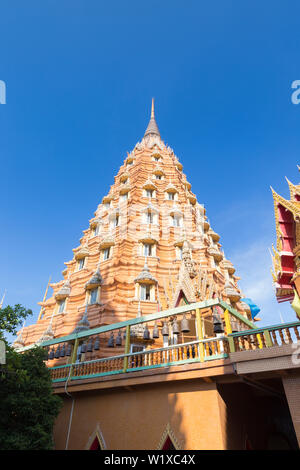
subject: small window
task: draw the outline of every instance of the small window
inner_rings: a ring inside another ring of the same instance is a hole
[[[173,192],[169,192],[167,193],[168,195],[168,200],[175,200],[175,193]]]
[[[80,270],[84,268],[85,262],[85,258],[81,258],[80,260],[79,258],[78,265],[78,270]]]
[[[181,217],[177,215],[173,215],[172,218],[172,225],[175,227],[180,227],[181,225]]]
[[[97,288],[90,290],[90,296],[89,303],[91,304],[95,304],[97,301],[98,288]]]
[[[144,251],[143,255],[146,256],[152,256],[153,250],[153,245],[149,243],[146,243],[142,246],[144,246],[144,250],[142,251]]]
[[[60,301],[59,304],[58,313],[63,313],[65,308],[65,299],[64,299]]]
[[[96,236],[99,234],[99,225],[98,225],[94,227],[93,231],[93,235]]]
[[[130,349],[130,353],[140,352],[144,351],[145,347],[141,345],[131,344]]]
[[[105,260],[109,259],[110,255],[110,247],[109,247],[103,250],[103,260]]]
[[[143,284],[141,286],[141,300],[150,300],[151,288],[151,286],[146,284],[147,285]]]
[[[154,190],[152,189],[147,189],[146,192],[146,196],[150,198],[154,197],[153,196]]]
[[[153,222],[154,217],[152,212],[150,211],[148,211],[147,214],[147,222],[148,224],[152,224]]]
[[[122,200],[120,201],[124,201],[128,200],[128,193],[123,193],[125,194],[122,194],[120,198]]]
[[[177,259],[182,259],[182,250],[183,252],[182,246],[178,246],[176,247],[177,249]]]
[[[119,215],[116,215],[114,219],[113,220],[113,227],[117,227],[119,224]]]
[[[156,174],[155,177],[155,179],[160,180],[162,179],[162,175],[158,174]]]

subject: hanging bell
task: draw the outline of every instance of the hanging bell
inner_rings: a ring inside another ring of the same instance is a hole
[[[167,323],[168,322],[164,322],[164,325],[162,329],[162,336],[169,336],[169,329]]]
[[[122,346],[122,339],[120,329],[116,338],[116,346]]]
[[[156,321],[153,329],[153,333],[152,335],[153,339],[159,338],[159,330],[157,324],[157,323]]]
[[[224,331],[223,324],[219,322],[214,322],[214,325],[213,330],[215,334],[223,333]]]
[[[67,355],[68,357],[71,356],[72,350],[72,346],[70,342],[67,347],[66,353],[66,357]]]
[[[60,351],[60,357],[65,357],[65,345],[64,343]]]
[[[147,324],[146,324],[144,328],[143,339],[146,340],[150,340],[151,338],[150,339],[150,334]]]
[[[181,321],[181,330],[183,333],[187,333],[191,331],[190,330],[188,320],[187,320],[185,315],[183,315],[183,317]]]
[[[60,346],[58,346],[55,352],[54,357],[56,359],[58,359],[60,356]]]
[[[97,336],[95,341],[94,344],[94,350],[97,351],[99,350],[100,346],[100,341],[99,336]]]
[[[113,332],[112,332],[108,342],[108,347],[112,347],[113,349],[114,345],[114,336]]]
[[[53,360],[54,358],[54,349],[52,348],[49,353],[48,358],[49,360]]]
[[[181,333],[180,332],[177,320],[175,319],[173,322],[172,329],[173,335],[177,335]]]
[[[214,311],[213,316],[213,330],[215,334],[223,333],[224,332],[223,323],[221,317],[218,312]]]
[[[87,347],[86,343],[83,343],[81,346],[81,354],[86,353]]]
[[[92,352],[93,348],[92,339],[90,339],[87,345],[87,350],[85,351],[89,352]]]

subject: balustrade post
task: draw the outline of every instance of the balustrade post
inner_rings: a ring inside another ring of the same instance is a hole
[[[125,354],[129,354],[130,350],[130,327],[128,324],[126,327],[126,335],[125,350]],[[123,372],[125,373],[128,367],[128,356],[126,356],[125,358],[124,356],[124,361]]]
[[[230,335],[232,333],[232,329],[230,319],[228,310],[226,309],[224,312],[224,317],[226,329],[227,337],[228,335],[228,341],[230,352],[235,352],[235,348],[234,341],[232,337],[229,337],[229,333]]]
[[[266,347],[272,347],[273,345],[273,344],[269,330],[265,330],[264,333],[265,340],[266,344]]]
[[[261,335],[259,334],[257,334],[258,345],[259,349],[263,349],[263,343],[261,337]]]
[[[200,309],[196,309],[196,322],[197,326],[198,340],[203,340],[203,334],[202,321],[200,311]],[[203,343],[199,343],[199,354],[200,362],[204,362],[205,353],[204,349],[204,345]]]
[[[72,354],[70,370],[69,374],[69,378],[73,377],[72,376],[73,370],[74,365],[73,367],[73,363],[74,364],[76,360],[78,347],[79,343],[79,339],[77,337],[75,340],[73,349]]]

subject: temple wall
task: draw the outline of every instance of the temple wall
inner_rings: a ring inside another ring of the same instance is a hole
[[[163,444],[162,440],[164,432],[169,424],[171,431],[171,435],[176,441],[178,448],[186,450],[207,449],[224,449],[223,438],[221,430],[221,418],[219,404],[218,392],[215,384],[205,383],[198,381],[189,381],[189,383],[180,382],[169,384],[161,383],[120,391],[100,391],[73,394],[75,401],[69,443],[69,450],[89,448],[97,429],[101,431],[107,450],[126,450],[135,449],[154,450]],[[55,449],[65,449],[72,399],[65,397],[64,406],[57,420],[54,431]]]
[[[290,413],[292,418],[295,431],[298,441],[300,447],[300,375],[294,375],[289,377],[283,377],[282,381],[284,386],[285,392],[289,407]]]

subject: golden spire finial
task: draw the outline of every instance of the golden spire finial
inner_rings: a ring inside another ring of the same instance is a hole
[[[148,135],[157,135],[159,138],[160,136],[160,135],[157,124],[155,120],[154,107],[154,98],[152,98],[151,113],[151,117],[148,126],[144,135],[145,138]]]
[[[151,118],[154,118],[155,117],[154,112],[154,98],[152,98],[152,102],[151,113]]]

